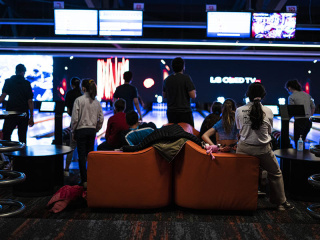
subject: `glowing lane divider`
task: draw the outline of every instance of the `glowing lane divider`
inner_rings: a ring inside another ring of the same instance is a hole
[[[308,43],[308,44],[303,43],[299,44],[295,43],[296,44],[288,44],[274,43],[270,41],[267,43],[248,43],[232,42],[234,43],[223,42],[187,41],[162,41],[158,40],[156,41],[134,40],[69,40],[57,40],[59,39],[53,40],[37,39],[0,39],[0,43],[54,43],[77,44],[116,44],[145,45],[167,45],[198,46],[241,46],[264,47],[278,47],[293,48],[291,47],[300,48],[320,48],[320,44],[312,44]]]

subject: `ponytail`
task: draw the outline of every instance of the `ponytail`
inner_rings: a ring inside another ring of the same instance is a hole
[[[264,86],[260,83],[256,82],[249,85],[246,95],[250,100],[250,102],[253,102],[253,105],[251,106],[249,115],[251,123],[251,129],[254,130],[259,130],[263,123],[263,121],[265,114],[263,110],[262,109],[261,100],[265,97],[266,93]]]
[[[82,88],[83,86],[86,90],[86,92],[88,92],[91,99],[94,100],[97,95],[97,88],[95,83],[93,79],[85,79],[83,80],[82,81]]]
[[[263,123],[264,116],[265,114],[262,109],[261,104],[259,99],[255,99],[253,102],[253,105],[251,106],[251,110],[249,115],[251,123],[251,129],[254,130],[259,130],[261,126]]]
[[[224,131],[228,134],[232,131],[233,126],[235,122],[235,115],[236,105],[233,99],[226,99],[222,106],[222,119]]]

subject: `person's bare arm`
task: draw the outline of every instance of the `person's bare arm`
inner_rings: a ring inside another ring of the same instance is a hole
[[[216,132],[214,128],[211,128],[205,132],[202,136],[202,139],[207,143],[211,145],[215,145],[214,144],[211,140],[210,137]]]
[[[133,98],[134,104],[139,114],[141,122],[142,120],[142,115],[140,109],[138,98],[134,98],[134,100]]]
[[[28,106],[30,111],[29,122],[28,120],[28,124],[31,128],[34,124],[33,113],[34,108],[34,104],[32,99],[29,99],[28,102]]]
[[[6,93],[2,93],[2,95],[0,97],[0,103],[2,103],[7,95]]]
[[[196,97],[196,90],[193,90],[188,92],[190,97],[190,98],[195,99]]]

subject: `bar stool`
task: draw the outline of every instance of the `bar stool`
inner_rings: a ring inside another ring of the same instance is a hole
[[[15,215],[19,214],[25,210],[25,205],[22,203],[16,200],[8,199],[0,199],[0,217],[6,217]],[[1,170],[0,171],[0,188],[12,186],[19,183],[23,182],[26,178],[26,175],[23,173],[15,171]],[[12,141],[0,140],[0,153],[2,154],[6,152],[18,151],[26,147],[24,143],[16,142]]]
[[[316,203],[308,206],[307,209],[310,215],[311,215],[316,218],[320,218],[320,203]],[[310,184],[315,188],[320,189],[320,174],[313,174],[315,175],[311,175],[308,179],[309,184]]]
[[[19,201],[15,200],[7,199],[0,199],[0,217],[6,217],[15,215],[19,214],[25,210],[25,205]],[[14,171],[0,170],[0,188],[5,187],[7,187],[23,182],[26,178],[25,174],[20,172]]]

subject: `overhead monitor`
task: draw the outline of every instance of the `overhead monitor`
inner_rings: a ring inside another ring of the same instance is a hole
[[[88,9],[84,10],[72,9],[54,9],[54,27],[56,35],[98,35],[98,10],[94,10]]]
[[[207,37],[226,38],[250,38],[251,28],[251,12],[219,12],[213,11],[215,12],[207,12]]]
[[[294,39],[296,31],[296,13],[263,13],[253,13],[252,18],[252,37],[255,38],[278,39]]]
[[[99,35],[104,36],[142,36],[143,30],[143,11],[129,10],[99,10]]]

